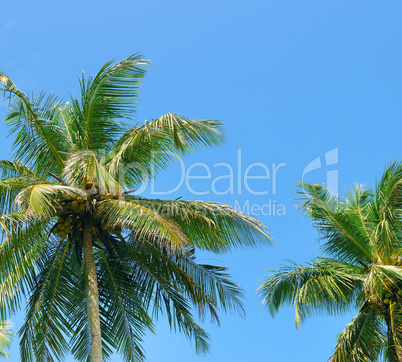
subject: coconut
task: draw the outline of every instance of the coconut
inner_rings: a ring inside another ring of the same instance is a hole
[[[78,201],[74,200],[71,204],[71,206],[75,208],[78,207],[79,204]]]
[[[52,233],[56,235],[57,234],[59,233],[59,230],[57,226],[54,228],[53,227]]]
[[[102,225],[102,230],[107,230],[109,226],[107,224],[103,224],[105,225]]]
[[[66,226],[64,230],[65,233],[67,234],[71,233],[72,229],[70,226]]]
[[[64,223],[64,219],[61,217],[59,217],[57,221],[59,223]]]
[[[399,290],[398,293],[398,295],[402,297],[402,290]]]
[[[390,302],[390,300],[388,299],[384,299],[384,303],[387,304],[391,303]]]
[[[392,295],[391,293],[386,293],[385,296],[385,298],[390,299]]]
[[[81,203],[79,206],[79,210],[81,211],[85,211],[85,204]]]
[[[63,239],[66,237],[66,233],[64,231],[60,231],[59,236],[62,240]]]
[[[93,185],[93,181],[92,180],[88,180],[86,184],[86,188],[89,189],[87,188],[92,188]]]
[[[64,223],[60,223],[62,224],[58,224],[58,226],[57,226],[59,230],[64,230],[65,228],[65,227]]]
[[[67,223],[70,224],[73,222],[73,218],[71,217],[69,217],[65,220],[69,222]]]

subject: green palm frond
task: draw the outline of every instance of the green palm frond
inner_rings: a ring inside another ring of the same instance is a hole
[[[14,335],[13,332],[12,328],[13,328],[12,324],[9,320],[3,321],[5,320],[1,321],[0,322],[0,347],[1,345],[0,352],[0,357],[10,357],[6,351],[5,352],[3,348],[8,348],[11,346],[11,342]]]
[[[28,302],[27,315],[24,324],[19,333],[21,337],[21,343],[20,348],[21,356],[24,361],[45,360],[52,360],[61,361],[63,357],[69,350],[69,345],[66,339],[71,333],[71,325],[65,312],[69,311],[63,308],[68,304],[68,297],[73,295],[77,285],[72,283],[73,279],[70,274],[65,272],[69,264],[67,263],[69,252],[69,241],[65,241],[47,248],[47,253],[41,261],[37,279]]]
[[[171,327],[185,333],[189,338],[194,340],[198,352],[203,353],[207,352],[209,348],[208,335],[195,321],[192,315],[190,302],[198,311],[199,315],[203,320],[208,313],[211,318],[219,323],[218,308],[227,311],[243,312],[243,307],[241,301],[243,294],[239,286],[232,281],[226,273],[226,268],[200,264],[196,262],[193,248],[184,253],[171,253],[169,248],[160,248],[161,242],[152,243],[132,238],[128,245],[121,244],[123,253],[121,258],[136,261],[132,274],[139,277],[140,285],[143,290],[141,294],[148,295],[143,304],[152,307],[155,318],[160,313],[167,316]],[[151,260],[160,260],[160,263],[152,263]]]
[[[109,224],[111,227],[123,224],[123,226],[129,229],[136,237],[153,240],[161,240],[163,237],[163,242],[168,245],[174,250],[179,250],[186,247],[190,244],[186,235],[175,220],[168,216],[164,216],[157,211],[151,208],[147,208],[146,206],[123,200],[103,200],[98,207],[98,216],[103,219],[105,224]]]
[[[397,211],[398,216],[400,216],[402,205],[402,166],[401,162],[396,161],[388,165],[384,171],[382,176],[377,185],[376,192],[376,201],[380,209],[385,209],[389,207],[394,211]]]
[[[22,189],[26,187],[38,184],[48,183],[47,179],[38,175],[32,171],[24,164],[17,162],[13,162],[5,160],[1,160],[0,163],[1,176],[0,183],[0,207],[3,213],[9,213],[13,211],[14,200]]]
[[[346,262],[350,262],[359,263],[359,262],[370,263],[374,262],[375,260],[366,231],[363,227],[359,227],[360,222],[356,222],[356,217],[348,211],[344,201],[331,194],[329,190],[324,188],[320,185],[312,185],[304,183],[300,183],[300,190],[297,192],[305,197],[299,199],[301,209],[312,218],[313,224],[322,235],[323,244],[322,249],[324,252]]]
[[[306,266],[294,262],[289,265],[284,266],[276,273],[270,275],[263,280],[263,283],[259,289],[259,294],[263,299],[263,303],[269,310],[272,315],[276,314],[282,305],[296,305],[296,325],[299,326],[302,321],[308,316],[312,314],[319,314],[323,312],[333,315],[337,315],[344,312],[350,308],[355,296],[355,289],[356,285],[362,284],[363,274],[361,269],[336,260],[325,258],[321,258]]]
[[[225,138],[223,132],[222,122],[215,120],[191,120],[181,115],[173,113],[169,113],[161,117],[150,122],[149,126],[163,132],[170,140],[174,142],[176,148],[186,153],[198,150],[201,147],[208,147],[221,145],[225,142]]]
[[[97,156],[93,151],[85,150],[83,151],[78,151],[72,154],[66,164],[63,175],[69,182],[72,185],[79,188],[87,189],[88,181],[97,186],[97,191],[107,193],[119,193],[122,191],[123,187],[118,180],[111,175],[99,161]]]
[[[47,237],[46,224],[39,222],[27,224],[25,218],[20,218],[20,214],[16,215],[1,215],[0,219],[7,217],[12,219],[12,225],[10,231],[4,231],[3,241],[0,245],[1,274],[0,277],[0,307],[1,319],[7,318],[17,310],[19,309],[23,299],[22,295],[26,293],[35,278],[35,270],[34,266],[41,258],[46,245]]]
[[[231,206],[214,202],[175,200],[164,200],[127,197],[126,199],[132,203],[146,208],[152,210],[159,215],[167,217],[173,220],[179,225],[190,242],[199,248],[219,252],[226,251],[235,246],[250,246],[254,247],[262,243],[269,243],[271,239],[266,226],[257,220],[241,213]]]
[[[6,214],[0,215],[0,233],[3,237],[8,237],[15,236],[14,233],[16,233],[29,221],[25,213],[20,211],[16,211]],[[1,243],[0,246],[1,248]]]
[[[61,201],[63,197],[69,198],[79,196],[86,197],[86,193],[81,189],[62,185],[42,184],[37,184],[37,185],[26,187],[16,197],[15,202],[26,214],[29,217],[48,218],[55,215],[61,207]]]
[[[98,263],[100,271],[99,274],[99,291],[101,303],[104,305],[105,315],[105,319],[109,327],[108,335],[113,341],[113,345],[126,361],[141,361],[145,359],[145,354],[141,346],[144,334],[148,330],[153,331],[153,323],[144,306],[142,295],[139,291],[142,287],[137,279],[132,277],[130,264],[132,264],[132,260],[127,260],[122,262],[122,258],[127,258],[118,252],[118,248],[110,248],[106,250],[99,249]],[[114,240],[116,246],[118,240]]]
[[[75,128],[79,130],[81,137],[80,149],[99,150],[106,149],[115,142],[116,138],[120,136],[124,130],[121,123],[116,120],[124,118],[129,119],[133,116],[137,99],[139,89],[139,85],[145,73],[145,67],[150,63],[141,56],[143,55],[135,54],[113,65],[114,60],[107,62],[101,69],[95,77],[82,78],[80,82],[82,96],[79,110],[75,107],[74,117],[75,121]],[[73,98],[73,105],[78,104]]]
[[[42,93],[37,97],[29,98],[25,93],[21,92],[11,80],[4,73],[0,72],[0,79],[3,85],[2,90],[11,94],[11,98],[7,116],[5,120],[10,129],[12,134],[17,134],[14,142],[15,156],[16,158],[24,161],[28,164],[33,163],[35,171],[42,172],[46,170],[59,170],[65,165],[61,151],[63,150],[63,133],[58,130],[58,122],[53,118],[62,104],[61,100],[52,94],[47,97]]]
[[[190,120],[183,116],[174,113],[170,113],[139,127],[134,127],[127,131],[117,142],[106,158],[106,162],[111,173],[117,176],[120,174],[125,176],[127,185],[131,187],[137,186],[145,179],[151,178],[155,177],[157,173],[176,161],[181,157],[190,152],[195,151],[203,147],[210,147],[224,144],[225,139],[221,122],[214,120]]]
[[[364,361],[371,362],[376,362],[381,352],[382,346],[384,342],[384,327],[381,321],[375,312],[370,310],[363,310],[358,313],[338,337],[337,346],[333,355],[330,360],[333,362],[360,362]]]

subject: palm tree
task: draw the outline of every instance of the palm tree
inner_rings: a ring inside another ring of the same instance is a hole
[[[128,361],[144,360],[141,339],[147,330],[153,330],[153,321],[161,313],[166,316],[172,328],[183,332],[194,341],[198,352],[208,351],[208,335],[196,322],[193,316],[194,307],[202,318],[207,314],[219,322],[218,309],[242,311],[242,289],[231,280],[224,267],[198,264],[195,257],[195,248],[223,253],[235,246],[254,246],[271,240],[264,225],[226,205],[212,202],[149,199],[140,197],[133,192],[143,181],[153,177],[180,157],[203,147],[221,145],[224,141],[221,122],[211,120],[190,120],[180,115],[171,113],[141,125],[128,125],[121,121],[132,122],[140,83],[148,63],[139,55],[133,55],[119,62],[110,61],[104,65],[96,76],[80,79],[81,96],[68,103],[52,94],[28,97],[4,74],[0,72],[0,80],[9,99],[9,106],[5,121],[15,139],[12,161],[1,160],[0,203],[1,211],[0,222],[5,236],[0,247],[0,317],[6,318],[20,308],[24,295],[28,296],[26,318],[21,331],[21,358],[25,361],[58,361],[70,350],[78,361],[101,361],[108,358],[115,349]]]
[[[396,162],[387,167],[375,190],[370,190],[358,185],[344,198],[338,198],[320,185],[301,184],[301,208],[311,217],[313,224],[321,234],[323,256],[316,259],[306,265],[291,262],[267,277],[258,291],[272,315],[276,314],[282,305],[294,305],[296,310],[296,322],[297,328],[308,316],[323,313],[336,315],[352,309],[357,310],[357,314],[338,337],[335,350],[330,360],[336,362],[379,361],[402,361],[402,164]]]

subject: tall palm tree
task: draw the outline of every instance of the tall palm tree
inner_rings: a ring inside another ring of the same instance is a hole
[[[9,99],[9,106],[5,121],[15,139],[13,161],[0,161],[1,176],[0,185],[0,223],[4,232],[3,242],[0,246],[0,317],[6,318],[20,307],[23,294],[28,296],[26,319],[21,330],[21,358],[25,361],[58,361],[70,350],[77,360],[98,362],[108,358],[115,348],[126,360],[135,361],[145,358],[140,342],[144,333],[153,329],[153,320],[161,313],[166,315],[172,328],[183,332],[195,341],[196,350],[203,352],[208,350],[208,335],[195,321],[192,311],[195,307],[201,317],[208,314],[218,322],[218,309],[242,311],[240,287],[232,281],[223,267],[199,264],[195,257],[195,248],[223,253],[234,246],[253,246],[270,240],[264,225],[226,205],[211,202],[149,199],[140,197],[132,192],[145,180],[151,178],[182,156],[203,147],[221,145],[224,141],[221,122],[211,120],[190,120],[180,115],[171,113],[141,125],[127,125],[121,121],[132,122],[140,83],[148,63],[139,55],[133,55],[119,62],[110,61],[104,65],[96,76],[80,79],[81,96],[68,103],[52,94],[47,96],[43,93],[31,97],[20,91],[5,74],[0,73],[0,80]]]
[[[321,234],[322,248],[324,255],[305,265],[292,262],[266,278],[259,290],[265,304],[274,316],[282,305],[294,305],[296,309],[296,326],[300,325],[306,317],[324,312],[333,316],[355,308],[358,313],[338,337],[335,350],[330,360],[336,362],[377,361],[381,360],[393,362],[402,360],[402,164],[396,162],[387,167],[374,192],[358,185],[344,198],[338,198],[320,185],[301,184],[301,208],[311,217],[313,224]]]

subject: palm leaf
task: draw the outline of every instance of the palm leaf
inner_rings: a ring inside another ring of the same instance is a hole
[[[223,252],[228,250],[234,246],[256,246],[271,241],[266,226],[255,219],[241,213],[230,206],[214,202],[148,199],[135,197],[128,197],[125,199],[135,205],[139,205],[175,221],[183,231],[191,244],[203,249],[211,250],[215,252]]]
[[[74,117],[75,121],[75,128],[80,131],[81,136],[79,149],[99,150],[106,149],[114,142],[115,138],[121,134],[124,129],[116,119],[123,118],[130,118],[133,114],[135,109],[134,105],[137,101],[139,85],[145,73],[145,67],[150,63],[139,54],[135,54],[115,64],[113,60],[106,63],[94,78],[90,77],[88,79],[82,78],[80,82],[82,98],[79,111],[75,105]],[[78,104],[73,98],[73,105]]]
[[[170,113],[139,127],[134,127],[127,131],[116,143],[106,158],[106,162],[111,173],[115,175],[124,175],[126,179],[126,184],[131,187],[138,186],[144,180],[155,177],[158,172],[164,169],[170,164],[175,162],[181,157],[190,152],[195,151],[203,147],[209,147],[221,145],[225,142],[221,122],[213,120],[191,120],[181,115]]]
[[[63,148],[63,134],[58,128],[58,122],[53,117],[57,115],[57,111],[62,104],[61,100],[52,94],[47,97],[42,93],[37,97],[28,98],[26,94],[20,91],[12,81],[4,73],[0,72],[0,78],[2,82],[4,91],[8,92],[12,95],[12,99],[9,105],[8,114],[5,120],[11,129],[11,133],[16,133],[16,138],[13,146],[16,148],[15,155],[17,159],[24,160],[27,164],[32,163],[36,171],[42,172],[45,170],[60,170],[64,165],[63,157],[61,152]]]
[[[364,361],[369,362],[376,362],[381,352],[381,349],[384,342],[384,333],[383,326],[375,311],[369,310],[363,310],[358,313],[338,337],[337,345],[334,353],[330,360],[333,362],[360,362]]]

